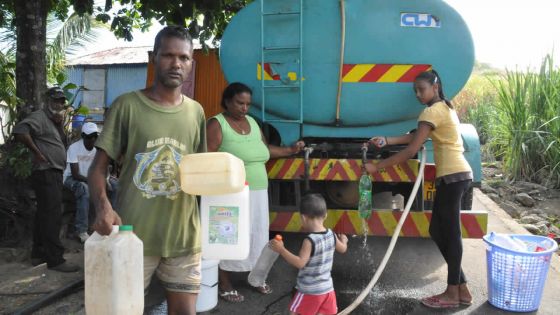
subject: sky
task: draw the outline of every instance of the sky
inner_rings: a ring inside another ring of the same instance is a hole
[[[498,68],[514,70],[524,70],[529,67],[538,67],[546,54],[554,52],[556,64],[560,64],[560,0],[443,0],[456,9],[467,23],[474,41],[476,60]],[[105,31],[98,38],[98,42],[79,51],[75,55],[83,55],[97,51],[122,46],[152,46],[155,35],[161,26],[153,27],[148,33],[134,32],[135,40],[131,43],[116,39],[112,33]]]
[[[476,61],[488,63],[496,67],[514,70],[517,66],[521,71],[530,66],[538,67],[546,54],[554,52],[555,63],[560,65],[560,27],[559,23],[560,5],[560,0],[444,0],[458,11],[466,22],[471,32],[475,46]]]

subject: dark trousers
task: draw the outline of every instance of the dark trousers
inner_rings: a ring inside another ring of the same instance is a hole
[[[32,258],[45,258],[48,267],[54,267],[66,261],[63,257],[64,249],[59,237],[61,226],[62,215],[61,211],[63,182],[62,171],[54,169],[35,171],[32,174],[32,186],[36,194],[37,208],[35,216],[33,235],[33,245],[31,255]]]
[[[447,283],[450,285],[457,285],[466,283],[466,278],[461,267],[462,255],[463,253],[460,216],[461,200],[463,195],[470,186],[471,180],[466,180],[447,184],[443,182],[436,186],[436,193],[429,231],[432,239],[434,240],[443,256],[448,266],[448,278]]]

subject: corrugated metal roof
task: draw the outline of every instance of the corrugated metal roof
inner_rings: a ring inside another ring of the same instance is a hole
[[[141,46],[139,47],[119,47],[94,53],[86,55],[70,60],[66,64],[67,66],[88,65],[100,65],[123,64],[146,64],[148,61],[148,51],[152,50],[153,46]]]
[[[66,66],[91,65],[101,65],[124,64],[148,64],[148,52],[152,50],[154,46],[138,46],[136,47],[119,47],[97,52],[72,59],[66,62]],[[201,45],[196,40],[192,42],[195,50],[201,49]]]

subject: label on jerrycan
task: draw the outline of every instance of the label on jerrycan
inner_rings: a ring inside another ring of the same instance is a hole
[[[210,244],[225,244],[234,245],[238,244],[239,218],[239,212],[240,210],[238,206],[209,206],[209,221],[208,225],[209,241]]]
[[[244,259],[249,255],[251,226],[250,225],[249,188],[247,184],[241,192],[221,195],[201,195],[201,202],[202,247],[202,255],[204,259],[231,260],[240,260]]]

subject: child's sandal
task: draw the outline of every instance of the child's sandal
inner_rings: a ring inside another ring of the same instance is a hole
[[[256,291],[264,295],[267,295],[272,293],[273,291],[268,284],[265,283],[263,286],[257,287],[253,287]]]

